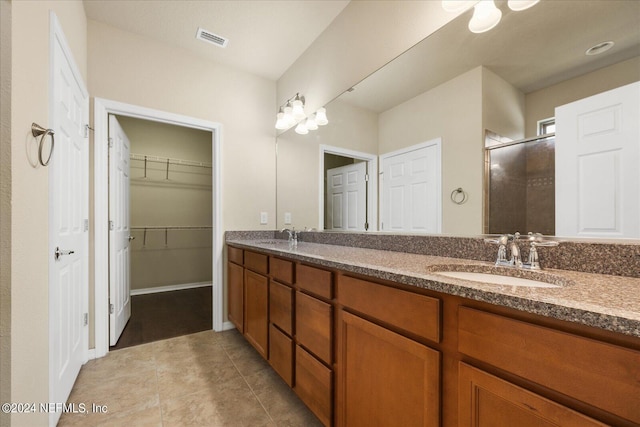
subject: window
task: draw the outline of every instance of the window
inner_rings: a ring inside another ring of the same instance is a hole
[[[538,129],[537,136],[544,135],[551,133],[555,133],[556,129],[555,121],[555,117],[554,117],[538,121]]]

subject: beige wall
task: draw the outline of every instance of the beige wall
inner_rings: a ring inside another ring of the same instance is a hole
[[[565,104],[640,80],[640,57],[636,57],[560,83],[537,91],[526,94],[525,102],[526,112],[526,137],[537,136],[537,121],[555,116],[555,107]]]
[[[93,96],[222,123],[222,147],[223,225],[225,230],[270,229],[275,228],[275,152],[274,148],[273,107],[275,100],[275,82],[202,59],[185,50],[175,48],[90,20],[88,33],[89,63],[89,93]],[[260,211],[269,212],[269,224],[260,226]]]
[[[482,72],[482,107],[483,129],[487,129],[502,136],[515,140],[524,138],[525,116],[525,98],[524,94],[502,78],[490,70],[483,67]]]
[[[285,227],[294,226],[297,230],[306,227],[318,228],[319,224],[319,192],[320,166],[319,149],[320,144],[336,146],[363,153],[377,154],[377,113],[351,106],[343,102],[336,100],[326,107],[329,124],[305,135],[296,134],[292,128],[278,137],[278,190],[277,194],[278,218],[278,228],[284,227],[284,212],[292,213],[292,224]]]
[[[149,226],[212,226],[212,177],[210,168],[170,165],[168,181],[165,164],[147,162],[146,174],[143,160],[132,160],[130,170],[130,222],[132,227]],[[212,282],[212,230],[200,230],[168,230],[165,243],[165,230],[148,231],[144,242],[144,231],[134,229],[131,234],[136,238],[131,242],[131,290],[192,283]],[[212,162],[212,132],[126,117],[119,117],[118,120],[130,140],[131,153],[208,163]]]
[[[83,3],[74,1],[13,1],[12,5],[11,28],[12,49],[11,126],[12,137],[11,158],[12,201],[11,218],[11,402],[49,402],[49,377],[48,366],[49,350],[48,267],[50,255],[48,249],[48,169],[40,166],[34,167],[26,154],[33,155],[34,138],[30,136],[31,123],[36,122],[44,126],[50,123],[49,112],[49,10],[53,10],[58,17],[79,69],[86,81],[87,73],[86,36],[87,29]],[[47,414],[40,413],[29,415],[12,415],[12,424],[22,426],[47,424]]]
[[[328,103],[334,98],[456,17],[459,14],[444,12],[439,1],[413,1],[385,0],[369,1],[353,0],[332,23],[291,66],[277,82],[278,106],[299,91],[306,96],[307,111],[311,112]]]
[[[482,233],[482,179],[483,175],[482,142],[482,68],[478,67],[412,99],[380,114],[379,119],[379,153],[383,154],[441,137],[442,141],[442,230],[444,234],[473,235]],[[453,204],[449,197],[451,191],[461,186],[468,193],[468,201],[462,205]]]
[[[11,2],[7,0],[0,0],[0,163],[0,402],[11,402],[11,280],[11,149],[11,25]],[[0,411],[0,426],[9,425],[10,415]]]

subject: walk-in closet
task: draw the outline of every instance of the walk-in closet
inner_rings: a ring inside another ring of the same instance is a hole
[[[111,348],[116,349],[210,329],[212,324],[212,133],[207,131],[121,116],[115,117],[128,143],[128,205],[120,210],[129,220],[128,246],[129,274],[131,315],[118,340]],[[110,204],[115,203],[114,198],[126,199],[110,190]],[[113,255],[109,261],[118,265],[126,263]],[[117,159],[116,150],[110,150],[110,164]],[[110,127],[110,143],[117,132]],[[111,279],[111,286],[119,286]],[[120,193],[126,194],[124,187]]]

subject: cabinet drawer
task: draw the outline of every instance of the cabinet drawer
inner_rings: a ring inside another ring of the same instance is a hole
[[[266,255],[253,252],[249,251],[244,251],[244,266],[247,268],[259,273],[266,274],[268,273],[268,258]]]
[[[292,320],[293,296],[294,290],[289,287],[273,281],[270,282],[270,322],[276,325],[289,335],[292,335]]]
[[[440,300],[434,298],[346,276],[339,276],[337,289],[338,303],[406,331],[436,342],[440,342]]]
[[[299,346],[296,346],[295,363],[296,369],[294,391],[320,420],[326,426],[331,425],[332,415],[331,395],[332,383],[332,372],[315,358]]]
[[[228,260],[231,262],[241,265],[243,264],[243,250],[235,247],[228,246],[227,249]]]
[[[293,262],[287,260],[271,257],[270,260],[270,271],[273,278],[283,283],[289,284],[293,284]]]
[[[296,321],[295,325],[297,342],[306,348],[324,362],[330,364],[332,360],[332,349],[331,345],[332,339],[332,306],[308,295],[304,294],[300,292],[296,292]]]
[[[460,352],[577,399],[636,423],[640,423],[640,406],[637,401],[640,394],[640,352],[536,325],[465,307],[459,307],[459,327],[458,348]]]
[[[459,425],[472,426],[484,425],[491,426],[507,425],[516,426],[560,425],[568,427],[581,427],[602,426],[606,425],[561,405],[466,364],[460,362],[459,369]]]
[[[322,297],[329,299],[333,298],[332,279],[332,272],[304,265],[297,265],[296,270],[296,283],[300,288]]]
[[[269,356],[269,363],[273,368],[284,380],[290,387],[293,385],[293,351],[294,345],[292,339],[287,336],[272,324],[270,325]]]

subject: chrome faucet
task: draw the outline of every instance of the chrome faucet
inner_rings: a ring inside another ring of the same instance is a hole
[[[288,241],[290,245],[297,246],[298,240],[298,230],[297,232],[293,226],[292,229],[284,228],[280,231],[282,233],[287,232],[288,234]]]
[[[560,244],[556,241],[552,241],[544,240],[543,234],[529,232],[526,238],[530,243],[530,248],[527,262],[522,262],[521,251],[516,241],[521,239],[521,234],[517,231],[514,235],[506,234],[502,235],[496,239],[485,239],[485,242],[499,245],[495,266],[522,268],[533,270],[540,270],[541,268],[539,261],[537,247],[548,247]],[[511,254],[510,259],[507,259],[507,245]]]

